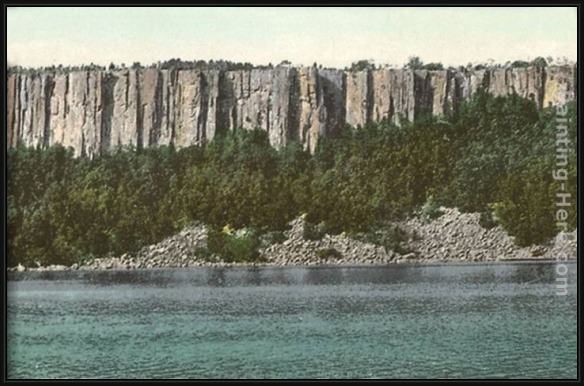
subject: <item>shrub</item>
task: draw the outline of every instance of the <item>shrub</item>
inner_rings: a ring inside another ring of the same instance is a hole
[[[498,201],[492,205],[496,216],[501,225],[510,235],[515,237],[515,243],[520,246],[526,246],[544,243],[553,238],[557,233],[556,225],[554,220],[555,212],[554,200],[557,187],[551,182],[551,174],[542,169],[535,169],[525,173],[513,173],[502,180],[499,185]]]
[[[480,212],[479,224],[484,228],[489,229],[493,228],[498,225],[497,224],[496,220],[495,220],[491,211],[487,210]]]
[[[92,263],[95,259],[96,258],[92,253],[88,253],[90,254],[83,255],[78,258],[77,264],[80,266],[84,265],[88,265]]]
[[[337,249],[333,248],[324,248],[316,251],[316,254],[319,259],[323,260],[334,259],[338,259],[342,258],[342,255]]]
[[[397,225],[388,224],[374,231],[363,233],[358,233],[352,236],[355,239],[364,242],[382,246],[386,252],[393,251],[401,254],[405,254],[411,251],[402,245],[408,238],[406,232]]]
[[[199,247],[194,250],[195,257],[201,258],[206,261],[217,261],[218,256],[211,252],[208,247]]]
[[[430,195],[422,207],[420,213],[423,219],[427,220],[431,220],[435,219],[439,217],[443,214],[442,210],[440,209],[440,205],[435,201],[432,195]]]
[[[322,239],[326,233],[325,231],[325,227],[324,223],[320,223],[317,225],[311,223],[305,220],[303,230],[303,239],[310,240],[314,241]]]
[[[258,261],[260,257],[258,249],[260,245],[259,239],[255,231],[247,229],[242,229],[233,233],[229,233],[210,228],[207,233],[207,248],[212,253],[220,256],[224,261],[231,262],[245,262]]]
[[[269,231],[260,236],[260,239],[261,245],[265,246],[269,246],[270,245],[284,242],[287,239],[283,231]]]

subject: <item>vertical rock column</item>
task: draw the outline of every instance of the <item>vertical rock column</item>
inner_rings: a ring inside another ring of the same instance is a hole
[[[391,73],[389,69],[379,69],[372,72],[373,94],[372,120],[375,122],[390,121],[394,113],[394,109],[392,101],[392,86]]]
[[[434,95],[432,87],[430,71],[425,70],[414,70],[414,119],[418,119],[422,116],[428,116],[432,114],[433,105],[434,103],[433,99]]]
[[[298,132],[293,135],[305,148],[313,152],[316,147],[319,137],[326,132],[326,112],[324,111],[323,94],[320,86],[319,73],[317,67],[304,67],[299,69],[298,74],[299,99],[298,104],[298,114],[299,120],[297,128]]]
[[[326,113],[326,130],[325,135],[333,135],[339,132],[345,124],[346,108],[345,104],[346,88],[346,77],[344,72],[340,70],[330,69],[319,70],[319,83],[322,89],[323,101]]]
[[[451,81],[453,75],[450,71],[445,70],[441,71],[434,71],[430,72],[430,86],[432,93],[432,109],[431,111],[433,116],[439,116],[448,115],[455,107],[456,99],[450,91],[450,87],[453,85]]]
[[[18,129],[20,136],[20,140],[26,147],[35,147],[33,140],[36,133],[34,132],[35,126],[34,128],[35,107],[38,107],[38,100],[39,96],[34,93],[40,91],[40,85],[36,76],[25,75],[21,77],[20,86],[20,109],[21,107],[20,116],[20,126]]]
[[[102,137],[101,133],[102,121],[102,72],[96,71],[79,71],[77,72],[72,72],[69,76],[68,109],[66,114],[64,135],[63,138],[63,145],[67,147],[74,147],[76,155],[86,155],[92,157],[99,154],[102,146],[101,143]]]
[[[346,97],[346,123],[355,127],[364,125],[371,121],[373,92],[371,71],[366,70],[355,72],[347,72]]]
[[[165,145],[169,145],[174,142],[175,132],[175,126],[178,108],[176,107],[177,99],[176,101],[177,88],[178,70],[173,70],[165,69],[161,71],[161,97],[162,99],[160,103],[161,108],[160,115],[160,130],[157,135],[154,135],[153,141],[160,146]]]
[[[17,94],[16,89],[18,74],[13,73],[8,76],[7,83],[7,99],[6,103],[7,109],[7,144],[8,148],[16,147],[16,138],[13,133],[14,129],[14,120],[16,107],[15,98]]]
[[[544,81],[545,77],[543,68],[539,67],[530,67],[526,68],[513,68],[511,72],[511,79],[510,79],[513,91],[515,93],[521,97],[532,100],[536,103],[537,107],[541,108],[543,103],[544,87]]]
[[[41,76],[36,75],[26,77],[25,88],[24,93],[21,95],[26,97],[26,108],[24,111],[24,117],[22,123],[22,139],[25,145],[31,147],[37,147],[38,145],[43,143],[44,125],[44,98],[42,80]]]
[[[486,70],[474,70],[476,71],[462,73],[462,77],[464,78],[464,82],[462,84],[462,99],[467,100],[477,93],[481,89],[488,90],[489,88],[490,73]]]
[[[49,146],[59,144],[64,145],[64,138],[66,130],[66,119],[68,111],[68,106],[69,74],[56,74],[54,80],[53,91],[50,100],[50,135],[48,141]]]
[[[400,119],[403,118],[410,121],[414,119],[415,106],[416,100],[414,86],[414,71],[412,70],[399,69],[395,70],[390,70],[391,82],[391,99],[393,115],[391,121],[395,124],[400,124]]]
[[[290,127],[296,123],[293,122],[294,118],[290,116],[290,110],[296,102],[295,100],[297,93],[293,92],[293,88],[295,84],[297,75],[296,70],[288,67],[278,67],[273,70],[273,74],[269,108],[269,118],[268,133],[270,144],[276,148],[281,148],[287,144],[290,136]]]
[[[508,95],[513,93],[513,89],[511,79],[511,69],[505,68],[497,68],[489,71],[488,88],[489,93],[495,96],[503,96]]]
[[[196,70],[182,70],[178,72],[176,93],[177,109],[175,128],[174,145],[178,148],[200,143],[201,137],[199,120],[202,110],[202,75],[200,71]]]
[[[251,130],[257,128],[268,131],[270,123],[269,117],[270,111],[270,98],[272,90],[272,70],[268,69],[253,69],[252,71],[244,70],[228,71],[225,75],[223,88],[230,89],[222,93],[227,99],[221,103],[222,116],[226,117],[229,130],[234,130],[240,128]]]
[[[176,110],[174,125],[174,134],[172,142],[178,147],[187,147],[193,145],[200,145],[213,139],[217,128],[216,124],[219,87],[219,71],[180,70],[177,75],[176,87],[172,86],[168,91],[169,95],[174,91],[174,103]],[[171,110],[169,105],[168,110]]]
[[[217,118],[216,124],[218,129],[232,131],[239,128],[248,130],[259,129],[266,131],[271,145],[277,148],[285,146],[295,130],[294,127],[298,126],[297,101],[299,93],[297,81],[299,76],[296,69],[287,67],[277,67],[273,69],[260,69],[229,71],[223,74],[220,79]]]
[[[204,132],[203,141],[212,141],[218,129],[217,118],[221,101],[219,101],[221,73],[217,70],[209,70],[204,73],[205,87],[204,95],[205,95],[204,101],[206,108],[205,118],[201,120],[204,122],[203,134]]]
[[[140,105],[142,121],[142,142],[144,147],[157,146],[161,133],[161,127],[163,111],[163,105],[162,90],[163,86],[162,77],[159,71],[153,68],[148,68],[142,72],[142,87],[140,95]]]
[[[563,66],[561,67],[555,66],[553,67],[547,67],[543,99],[543,107],[562,105],[576,98],[576,75],[577,71],[575,66]]]
[[[139,73],[135,70],[123,70],[112,73],[113,91],[113,106],[111,119],[110,138],[109,137],[110,144],[107,148],[112,149],[121,146],[127,146],[136,147],[141,146],[141,128],[138,124],[139,120]]]
[[[272,84],[273,70],[269,69],[253,69],[250,73],[247,93],[247,98],[242,100],[241,108],[242,127],[249,129],[259,128],[265,131],[269,131],[270,119],[270,111],[272,88]]]

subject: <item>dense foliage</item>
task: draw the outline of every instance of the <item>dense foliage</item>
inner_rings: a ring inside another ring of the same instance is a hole
[[[345,129],[335,137],[322,140],[312,156],[294,142],[278,151],[270,147],[266,132],[240,130],[220,136],[205,146],[176,150],[171,147],[119,151],[92,159],[74,157],[71,151],[58,147],[43,150],[20,148],[10,150],[8,157],[8,239],[9,265],[72,263],[87,258],[134,251],[144,245],[158,241],[197,220],[212,227],[211,251],[229,255],[233,259],[253,259],[260,235],[285,229],[289,221],[304,213],[308,224],[306,238],[319,238],[325,232],[345,232],[360,238],[376,240],[390,248],[395,248],[396,230],[388,227],[390,221],[416,213],[431,218],[439,215],[438,205],[456,206],[463,210],[484,213],[486,223],[497,221],[522,245],[545,242],[556,234],[555,205],[559,183],[551,177],[556,167],[556,123],[552,109],[537,110],[533,102],[516,96],[495,97],[480,92],[450,117],[421,119],[414,124],[406,122],[399,127],[384,123]],[[565,183],[572,195],[569,220],[571,229],[576,226],[575,104],[569,107],[569,135],[572,151],[569,156],[569,180]],[[220,231],[227,225],[231,229],[250,228],[253,234],[230,238]]]

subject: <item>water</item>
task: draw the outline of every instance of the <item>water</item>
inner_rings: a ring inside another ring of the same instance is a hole
[[[570,264],[568,296],[556,296],[554,264],[534,263],[501,263],[430,266],[408,266],[333,268],[245,268],[86,272],[47,272],[14,274],[8,282],[8,377],[14,378],[467,378],[577,378],[577,335],[576,264]]]

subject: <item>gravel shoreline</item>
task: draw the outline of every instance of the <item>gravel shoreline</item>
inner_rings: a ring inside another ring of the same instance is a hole
[[[84,265],[74,264],[70,267],[59,265],[33,268],[11,267],[9,271],[115,270],[174,268],[207,267],[238,267],[325,266],[364,266],[411,263],[422,265],[463,262],[528,261],[557,261],[559,257],[571,260],[576,259],[577,249],[576,230],[567,234],[560,234],[548,244],[521,248],[515,245],[512,238],[499,226],[487,229],[480,226],[478,213],[461,213],[455,208],[441,208],[444,214],[429,222],[416,217],[395,224],[409,236],[403,245],[407,253],[401,254],[377,245],[356,240],[344,235],[325,235],[319,240],[307,240],[303,238],[304,219],[298,218],[290,223],[290,229],[284,232],[285,240],[260,248],[260,255],[265,261],[239,263],[209,260],[195,253],[206,246],[207,228],[202,225],[191,226],[160,242],[143,248],[135,254],[127,254],[117,257],[107,257],[93,260]],[[323,258],[317,251],[335,249],[338,253],[337,257]]]

